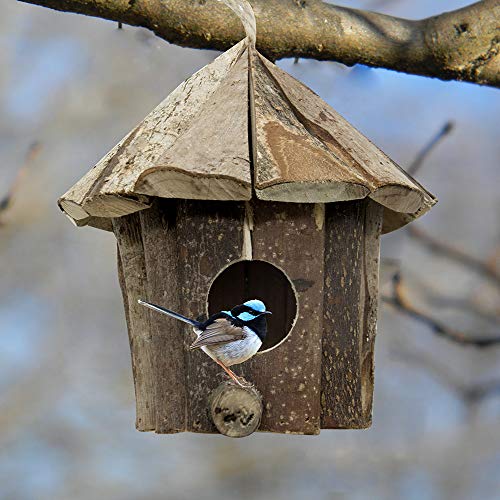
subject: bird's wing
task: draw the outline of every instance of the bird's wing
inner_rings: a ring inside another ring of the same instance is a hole
[[[245,338],[245,333],[242,327],[233,325],[229,319],[225,318],[218,318],[208,325],[205,329],[191,345],[189,349],[195,349],[200,347],[226,343]]]

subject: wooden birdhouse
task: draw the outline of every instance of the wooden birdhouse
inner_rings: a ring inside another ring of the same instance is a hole
[[[254,45],[255,27],[251,11],[245,9],[247,37],[180,85],[59,201],[60,207],[75,223],[113,231],[118,243],[118,269],[128,325],[137,408],[137,430],[167,433],[186,431],[243,435],[255,430],[315,435],[323,428],[365,428],[371,424],[373,384],[373,359],[377,312],[380,235],[397,229],[426,212],[437,200],[317,95],[257,52]],[[187,349],[194,336],[189,326],[140,306],[141,297],[196,319],[256,297],[264,301],[273,314],[268,323],[269,334],[258,355],[234,369],[256,387],[234,397],[221,368],[202,352]]]

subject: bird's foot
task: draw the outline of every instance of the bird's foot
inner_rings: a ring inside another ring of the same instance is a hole
[[[248,381],[243,377],[237,377],[237,379],[236,381],[240,387],[245,388],[252,387],[253,385],[253,383]]]

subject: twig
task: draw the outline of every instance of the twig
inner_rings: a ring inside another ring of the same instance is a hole
[[[9,189],[7,193],[4,197],[0,199],[0,216],[12,205],[13,199],[23,180],[25,176],[27,170],[30,164],[36,157],[39,153],[41,149],[41,145],[37,142],[33,142],[28,148],[27,152],[26,152],[24,161],[18,171],[16,176]]]
[[[438,308],[460,310],[463,312],[469,313],[491,323],[493,322],[500,323],[500,315],[495,311],[483,307],[482,303],[477,303],[474,301],[467,298],[453,298],[439,295],[432,291],[426,289],[426,297]]]
[[[454,123],[451,121],[447,121],[436,135],[423,147],[414,160],[407,169],[407,172],[413,176],[420,168],[432,150],[452,131],[454,127]]]
[[[458,344],[483,348],[498,344],[500,344],[500,336],[490,336],[472,337],[465,333],[448,327],[438,320],[413,306],[407,296],[401,274],[398,270],[394,275],[392,280],[393,286],[393,295],[389,297],[383,295],[382,299],[384,302],[394,306],[397,310],[425,324],[434,333]]]
[[[445,385],[451,389],[461,397],[466,403],[473,404],[477,403],[488,397],[491,397],[500,394],[500,380],[491,380],[467,385],[457,380],[455,376],[440,362],[435,362],[426,354],[413,351],[398,349],[393,351],[399,359],[413,363],[431,373]]]
[[[408,234],[426,246],[429,250],[442,255],[451,259],[478,273],[492,281],[498,286],[500,286],[500,273],[491,262],[485,262],[470,255],[430,235],[425,231],[413,225],[407,228]]]
[[[493,281],[496,285],[500,286],[500,271],[495,267],[496,262],[494,256],[486,262],[472,256],[453,246],[443,242],[439,239],[432,236],[422,229],[414,224],[407,227],[408,234],[426,246],[429,250],[449,258]],[[452,121],[447,121],[441,129],[422,149],[418,154],[407,170],[409,174],[414,174],[420,169],[430,153],[453,129],[454,125]]]

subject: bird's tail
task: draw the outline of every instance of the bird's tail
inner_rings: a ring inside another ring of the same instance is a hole
[[[139,298],[138,303],[158,312],[159,312],[189,324],[194,327],[198,327],[200,324],[200,322],[190,319],[182,315],[170,310],[158,305],[147,302],[140,299]]]

